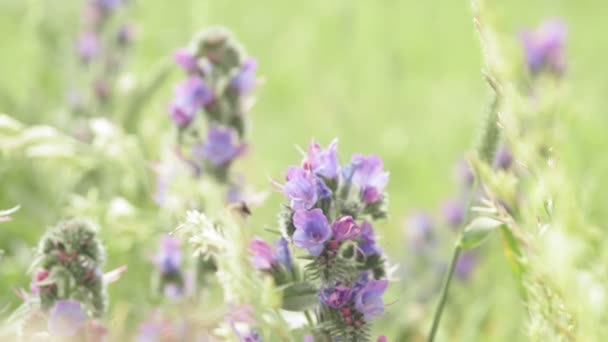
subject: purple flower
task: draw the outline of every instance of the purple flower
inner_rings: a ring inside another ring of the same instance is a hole
[[[351,164],[353,168],[352,182],[360,188],[362,201],[365,203],[373,203],[381,200],[383,197],[382,193],[388,182],[388,178],[389,174],[383,170],[383,162],[379,157],[374,155],[364,156],[360,154],[354,154],[351,160]]]
[[[227,166],[236,158],[243,154],[246,149],[246,145],[242,143],[239,143],[235,133],[231,128],[220,126],[213,126],[208,129],[207,138],[205,142],[194,147],[193,153],[195,157],[205,159],[215,166]]]
[[[477,254],[470,252],[466,252],[461,255],[456,264],[455,269],[455,273],[458,278],[462,280],[468,280],[471,276],[478,262]]]
[[[88,31],[81,33],[76,44],[77,52],[81,60],[85,63],[89,63],[99,53],[100,47],[100,43],[96,33]]]
[[[197,57],[186,48],[182,48],[177,50],[176,50],[173,56],[176,64],[183,69],[186,73],[191,74],[196,73],[199,69]]]
[[[256,76],[257,62],[254,58],[249,58],[244,61],[239,70],[233,78],[231,82],[231,87],[241,96],[245,96],[255,87],[256,83]]]
[[[50,273],[48,270],[44,269],[40,269],[36,271],[36,272],[30,286],[30,289],[32,293],[37,294],[40,292],[40,288],[39,283],[48,278],[48,277]]]
[[[307,249],[311,255],[318,256],[322,251],[324,247],[324,242],[328,240],[331,235],[331,231],[326,218],[321,209],[316,208],[309,211],[305,210],[297,210],[293,216],[293,223],[296,228],[296,230],[293,236],[294,245],[301,248]]]
[[[317,187],[313,175],[301,168],[296,166],[292,166],[288,168],[286,178],[286,183],[283,187],[283,192],[288,198],[290,202],[290,207],[295,210],[302,209],[309,209],[313,207],[317,201],[318,197],[317,192]]]
[[[475,179],[475,175],[468,162],[463,159],[457,164],[456,169],[456,175],[458,180],[464,187],[469,188],[472,186]]]
[[[314,339],[312,335],[306,335],[305,337],[304,335],[303,342],[314,342]]]
[[[93,4],[98,8],[104,11],[109,12],[115,11],[119,7],[123,4],[123,0],[93,0]]]
[[[262,338],[261,338],[257,332],[253,331],[246,335],[241,337],[241,342],[263,342]]]
[[[174,92],[175,93],[173,102],[169,106],[170,117],[178,127],[183,128],[188,126],[192,121],[199,110],[203,107],[211,103],[214,99],[214,95],[212,89],[208,87],[200,77],[196,76],[191,76],[190,78],[177,85]]]
[[[360,236],[361,240],[358,244],[359,249],[367,256],[381,253],[381,250],[379,246],[377,246],[375,236],[372,225],[369,222],[365,221],[360,225]]]
[[[422,251],[426,247],[433,243],[434,237],[434,225],[432,219],[428,214],[422,212],[418,212],[411,216],[408,221],[408,227],[407,231],[408,239],[410,244],[410,248],[416,251]]]
[[[459,228],[462,224],[465,217],[466,211],[465,205],[459,200],[449,200],[444,202],[442,206],[442,211],[446,222],[450,227],[455,228]]]
[[[513,157],[508,147],[504,144],[502,144],[497,151],[494,160],[494,167],[498,169],[508,170],[511,166],[513,162]]]
[[[328,179],[333,179],[337,177],[339,173],[339,167],[336,153],[337,149],[338,140],[334,139],[324,151],[321,146],[316,142],[312,141],[309,146],[308,153],[303,162],[303,168],[311,170],[316,175],[318,175]]]
[[[182,260],[182,256],[180,248],[181,244],[179,240],[174,237],[170,236],[165,236],[160,240],[159,249],[156,255],[154,261],[158,269],[161,274],[166,275],[174,274],[178,272],[181,265]]]
[[[520,35],[524,49],[528,68],[532,74],[536,74],[545,68],[558,75],[562,74],[565,68],[565,63],[564,48],[566,36],[566,28],[564,23],[559,19],[550,19],[541,24],[535,31],[524,30]]]
[[[388,338],[386,336],[382,335],[378,337],[377,342],[388,342]]]
[[[332,223],[332,229],[333,239],[340,241],[344,241],[358,237],[361,232],[359,227],[353,219],[352,216],[344,216]]]
[[[80,302],[72,300],[57,300],[51,310],[48,322],[48,329],[50,334],[54,336],[68,337],[73,336],[83,327],[87,320],[87,315],[83,310]]]
[[[120,28],[117,34],[117,41],[120,45],[125,46],[127,46],[131,44],[134,40],[136,36],[136,31],[134,26],[130,24],[125,24],[120,27]]]
[[[340,308],[347,304],[351,300],[352,296],[352,289],[349,287],[341,285],[337,285],[337,286],[320,290],[319,295],[321,301],[326,305],[333,308]]]
[[[293,262],[288,242],[285,238],[282,237],[275,241],[274,245],[276,250],[275,254],[275,258],[288,270],[293,270]]]
[[[255,269],[265,270],[270,269],[278,262],[275,258],[275,253],[271,245],[270,245],[260,238],[257,237],[250,241],[249,246],[249,251],[252,256],[251,261]]]
[[[355,306],[358,311],[363,314],[366,321],[370,321],[384,312],[384,304],[382,298],[382,296],[388,285],[388,280],[369,280],[366,285],[361,288],[356,294],[355,299]]]

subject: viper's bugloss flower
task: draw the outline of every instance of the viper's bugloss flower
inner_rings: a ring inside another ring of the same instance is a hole
[[[508,147],[504,144],[502,144],[498,149],[495,156],[494,161],[494,166],[496,169],[509,170],[513,162],[513,156],[510,151]]]
[[[360,226],[360,237],[361,241],[358,244],[359,249],[364,253],[364,255],[368,256],[381,253],[381,249],[376,243],[376,239],[374,231],[372,225],[368,221],[364,221]]]
[[[174,123],[180,128],[187,127],[192,121],[199,110],[213,101],[214,97],[213,89],[206,85],[202,78],[195,76],[191,76],[191,77],[177,85],[174,91],[175,98],[169,107],[170,116]]]
[[[349,240],[360,236],[361,230],[357,224],[351,216],[344,216],[332,223],[332,236],[334,240],[341,241]]]
[[[134,25],[130,24],[126,23],[128,24],[124,24],[120,27],[116,36],[116,39],[118,44],[124,47],[130,46],[132,44],[136,37],[136,28]]]
[[[50,312],[48,323],[48,330],[50,334],[54,336],[65,337],[73,336],[83,327],[87,320],[87,315],[83,310],[80,302],[72,300],[57,300]]]
[[[249,242],[249,251],[251,255],[251,259],[253,266],[257,269],[264,270],[271,269],[277,262],[275,256],[275,252],[272,246],[260,238],[255,238]]]
[[[182,261],[181,244],[179,240],[174,237],[170,236],[165,236],[160,240],[159,249],[154,259],[154,261],[160,273],[164,275],[174,274],[178,272],[180,268]]]
[[[235,132],[230,128],[221,126],[213,126],[208,130],[206,139],[203,144],[195,146],[193,153],[195,157],[205,159],[215,166],[224,166],[228,165],[236,158],[243,154],[246,149],[246,145],[238,142],[238,139]]]
[[[245,335],[240,338],[241,342],[263,342],[263,340],[256,331],[252,331],[251,332],[246,335]]]
[[[251,90],[255,87],[256,83],[256,77],[257,61],[253,58],[247,58],[243,63],[240,68],[234,76],[231,81],[231,86],[240,96],[244,96],[248,95]]]
[[[274,245],[276,250],[275,254],[276,260],[280,263],[288,270],[293,270],[293,261],[291,253],[288,242],[285,238],[282,237],[275,241]]]
[[[432,217],[428,214],[423,212],[417,212],[408,219],[406,232],[407,232],[408,241],[411,249],[418,252],[424,250],[424,248],[433,243],[434,237],[434,225]]]
[[[39,294],[40,290],[39,283],[46,279],[49,275],[50,273],[48,270],[44,269],[38,269],[35,274],[31,284],[30,287],[31,292],[35,294]]]
[[[337,285],[337,286],[320,290],[319,295],[321,302],[326,305],[333,308],[340,308],[347,304],[351,300],[352,296],[352,288],[342,285]]]
[[[96,57],[100,51],[101,45],[99,38],[95,32],[88,31],[80,34],[77,41],[76,46],[77,51],[78,55],[82,62],[89,63],[92,59]]]
[[[564,49],[567,31],[564,23],[561,19],[554,18],[544,22],[535,30],[525,30],[520,33],[520,37],[523,45],[527,64],[530,73],[534,75],[545,69],[559,76],[565,71],[566,63]]]
[[[304,169],[311,170],[316,175],[329,179],[333,179],[339,176],[339,166],[337,156],[337,150],[338,140],[334,139],[326,149],[323,149],[319,143],[312,141],[309,145],[307,154],[302,163]]]
[[[317,195],[318,191],[314,176],[309,172],[297,166],[292,166],[288,168],[286,176],[286,183],[283,187],[283,192],[288,198],[290,203],[290,207],[295,210],[302,209],[309,209],[314,206],[318,199]]]
[[[442,211],[445,221],[449,226],[453,228],[457,228],[461,226],[465,217],[466,212],[466,208],[461,200],[451,199],[444,202],[442,206]]]
[[[462,280],[468,280],[471,276],[478,262],[478,257],[476,253],[472,252],[464,252],[459,258],[455,267],[455,273],[458,278]]]
[[[352,172],[352,183],[358,186],[361,192],[361,198],[364,203],[373,203],[379,201],[383,198],[383,191],[388,182],[389,173],[383,170],[383,162],[378,156],[372,155],[366,156],[359,154],[353,155],[351,160]]]
[[[326,217],[321,209],[316,208],[309,211],[305,210],[297,210],[294,214],[293,219],[293,223],[296,228],[296,230],[293,236],[294,245],[300,248],[307,249],[311,255],[316,256],[320,254],[323,250],[325,241],[327,241],[331,235],[331,231]]]
[[[176,64],[183,69],[186,73],[191,74],[195,73],[199,70],[198,61],[197,57],[187,48],[180,48],[174,52],[173,58]]]
[[[456,177],[459,183],[466,188],[469,188],[474,184],[475,176],[473,171],[467,160],[463,159],[456,165]]]
[[[388,285],[388,280],[370,280],[360,289],[359,289],[355,296],[355,306],[358,311],[364,315],[366,321],[370,321],[374,318],[381,315],[384,311],[384,304],[382,297]]]

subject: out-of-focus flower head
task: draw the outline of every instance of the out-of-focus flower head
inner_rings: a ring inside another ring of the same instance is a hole
[[[214,126],[208,129],[206,141],[203,144],[195,146],[193,153],[196,158],[204,159],[208,161],[213,165],[219,167],[224,167],[228,165],[236,158],[243,154],[246,150],[246,145],[239,142],[234,131],[230,127]]]
[[[51,335],[61,337],[70,337],[75,335],[85,324],[87,320],[87,316],[82,307],[80,302],[72,300],[58,300],[50,311],[48,323],[48,330]]]
[[[236,91],[239,96],[245,96],[249,94],[256,84],[256,77],[257,61],[253,58],[247,58],[242,64],[238,71],[234,76],[231,81],[231,87]]]
[[[249,242],[249,251],[252,257],[251,259],[253,266],[257,269],[264,270],[271,269],[277,262],[273,248],[273,247],[260,238],[255,238]]]
[[[528,68],[531,74],[535,75],[545,69],[559,76],[565,71],[566,63],[564,51],[567,31],[564,22],[560,19],[555,18],[544,21],[536,30],[523,30],[520,35],[526,58]]]
[[[410,216],[407,222],[407,236],[410,247],[413,250],[419,252],[423,250],[434,242],[434,225],[432,217],[428,213],[418,212]]]
[[[78,38],[76,45],[77,52],[79,57],[83,63],[88,63],[97,56],[101,48],[101,44],[98,37],[96,33],[89,31],[85,31],[87,32],[82,32]]]
[[[160,241],[159,245],[159,249],[154,259],[156,265],[160,273],[166,275],[178,273],[182,262],[181,244],[180,241],[176,238],[172,236],[164,236]]]
[[[498,149],[495,156],[494,161],[494,167],[497,169],[507,170],[510,169],[513,163],[513,156],[510,151],[508,147],[504,144],[502,144]]]
[[[176,86],[174,93],[175,97],[173,101],[169,106],[169,110],[170,116],[173,121],[178,127],[183,128],[187,127],[193,120],[200,109],[212,102],[214,98],[213,90],[198,76],[192,76]]]
[[[451,199],[444,202],[442,206],[442,211],[445,221],[450,227],[455,228],[459,228],[464,221],[466,212],[466,208],[462,201],[457,199]]]

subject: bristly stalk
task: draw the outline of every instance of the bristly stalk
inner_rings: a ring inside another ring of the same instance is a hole
[[[498,125],[498,113],[500,101],[500,94],[498,86],[496,82],[491,76],[484,74],[487,81],[493,89],[495,95],[486,117],[479,145],[477,150],[480,160],[487,163],[492,163],[500,135],[500,131]],[[476,192],[478,185],[478,180],[475,180],[466,208],[466,213],[465,218],[462,223],[461,232],[454,249],[452,258],[447,276],[441,291],[440,299],[434,315],[432,326],[427,341],[432,342],[436,335],[447,298],[448,292],[457,262],[462,250],[460,242],[464,228],[470,220],[470,212],[472,203],[474,202],[473,197]]]

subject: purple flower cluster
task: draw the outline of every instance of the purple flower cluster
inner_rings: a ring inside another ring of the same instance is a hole
[[[551,19],[544,22],[535,30],[523,30],[520,34],[521,40],[525,54],[526,62],[529,70],[532,75],[536,75],[542,71],[546,70],[558,76],[562,75],[566,68],[565,54],[564,50],[567,30],[563,21],[559,19]]]
[[[305,268],[308,278],[321,282],[317,287],[321,315],[329,325],[345,332],[345,336],[333,336],[331,332],[327,332],[332,338],[359,339],[366,330],[365,325],[384,311],[382,296],[388,285],[385,275],[383,251],[379,246],[371,221],[385,216],[385,188],[388,182],[388,173],[384,169],[382,160],[378,156],[354,154],[347,165],[340,165],[337,152],[338,142],[334,140],[325,148],[315,141],[311,142],[299,166],[290,166],[287,171],[284,184],[277,184],[288,201],[282,216],[283,232],[289,237],[296,248],[306,251],[309,262]]]
[[[385,306],[382,297],[387,288],[388,284],[387,280],[379,280],[371,279],[365,272],[352,286],[346,286],[341,284],[320,290],[319,295],[320,301],[326,306],[333,309],[338,313],[343,324],[360,328],[366,323],[383,314]]]
[[[248,108],[247,104],[251,91],[255,88],[257,63],[255,59],[244,56],[239,46],[227,31],[219,29],[211,29],[202,33],[193,44],[198,49],[180,48],[174,54],[174,62],[187,74],[187,79],[175,87],[174,97],[169,106],[169,117],[178,128],[180,148],[185,149],[188,153],[180,153],[188,163],[203,164],[203,169],[225,182],[227,178],[228,169],[233,161],[244,154],[246,146],[243,140],[246,122],[244,115]],[[197,141],[188,146],[183,146],[187,143],[182,137],[188,131],[190,136],[204,136],[203,141]],[[196,120],[199,113],[206,120]],[[206,134],[199,130],[207,130]]]
[[[75,42],[75,52],[83,67],[96,73],[89,88],[95,100],[100,104],[107,104],[112,98],[113,88],[118,71],[126,56],[127,49],[132,45],[135,37],[135,29],[133,25],[126,23],[114,24],[109,22],[117,18],[116,12],[127,3],[122,0],[87,0],[83,12],[83,27]],[[85,106],[81,103],[71,103],[74,110],[79,111],[87,110],[90,106]],[[69,96],[73,98],[77,96],[88,99],[88,97],[81,94],[79,90],[72,90]]]

